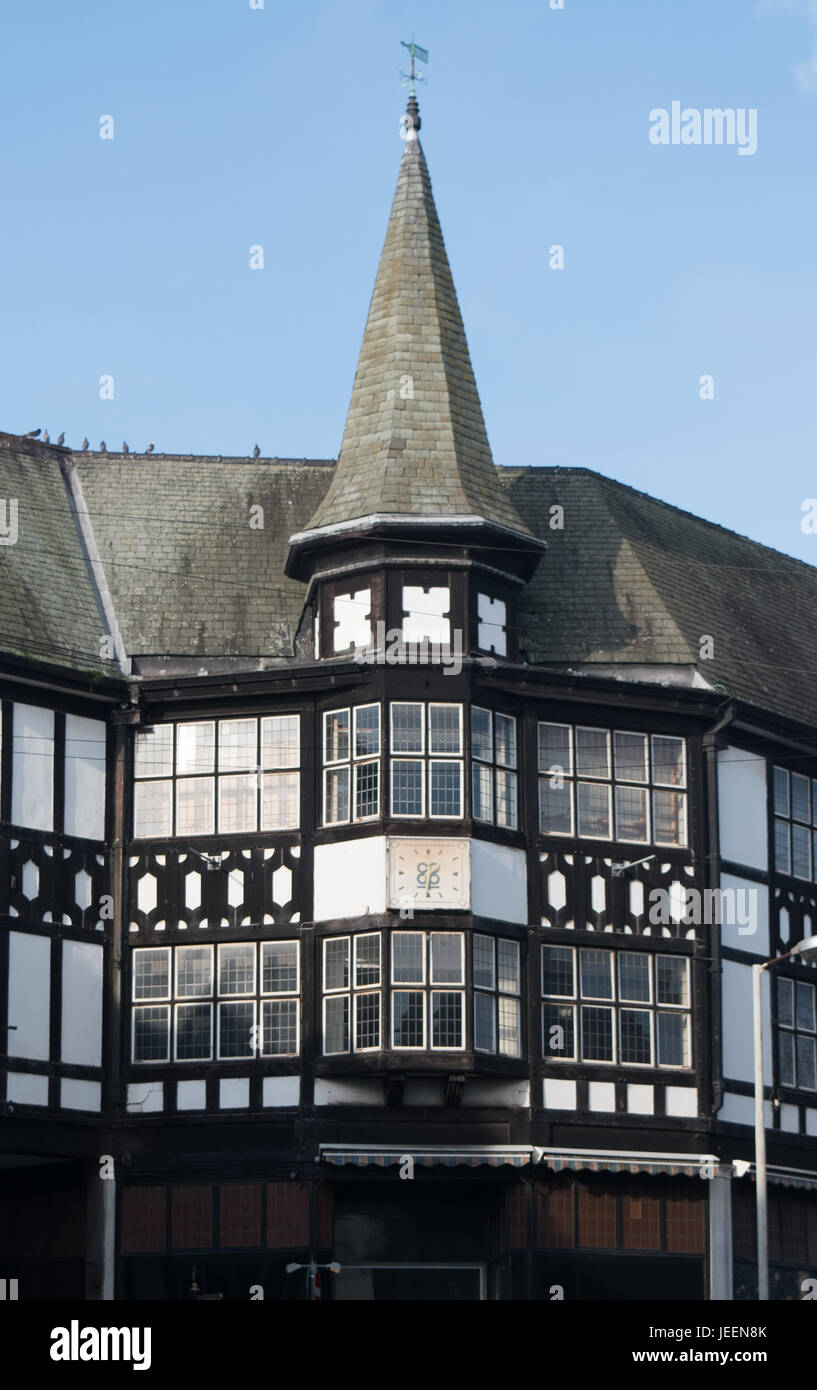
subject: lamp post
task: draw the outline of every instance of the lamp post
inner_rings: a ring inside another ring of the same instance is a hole
[[[817,959],[817,934],[804,939],[782,955],[752,966],[753,994],[754,1088],[756,1202],[758,1301],[769,1300],[767,1183],[762,1040],[762,1018],[761,985],[763,970],[788,958],[810,961]]]
[[[319,1286],[317,1279],[318,1271],[322,1269],[326,1269],[335,1274],[341,1273],[342,1267],[337,1261],[325,1264],[317,1264],[312,1258],[308,1264],[292,1262],[286,1266],[286,1273],[289,1274],[303,1269],[307,1271],[307,1301],[314,1301],[320,1297]]]

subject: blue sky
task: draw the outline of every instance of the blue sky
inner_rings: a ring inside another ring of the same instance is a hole
[[[0,161],[0,428],[21,433],[40,425],[78,447],[81,440],[183,453],[264,454],[329,458],[337,453],[401,152],[403,37],[430,49],[429,84],[420,93],[426,151],[495,458],[499,464],[587,466],[814,563],[817,537],[801,531],[801,502],[817,495],[817,0],[565,0],[562,12],[541,0],[415,0],[413,7],[382,0],[266,0],[261,11],[240,0],[4,0]],[[759,149],[748,158],[732,146],[653,146],[648,113],[675,100],[685,107],[756,108]],[[115,400],[99,400],[99,377],[114,375]],[[249,270],[249,247],[264,246],[264,271]],[[565,270],[548,268],[552,244],[565,247]],[[714,376],[715,399],[699,399],[699,377]],[[102,115],[114,116],[115,140],[98,138]]]

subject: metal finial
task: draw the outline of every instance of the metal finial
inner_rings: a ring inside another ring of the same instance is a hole
[[[408,74],[401,72],[400,75],[403,80],[403,85],[409,84],[409,99],[416,101],[415,81],[423,82],[427,80],[415,71],[415,58],[424,63],[428,63],[429,57],[429,52],[416,44],[413,38],[410,42],[401,41],[401,46],[407,48],[410,54],[410,70]]]

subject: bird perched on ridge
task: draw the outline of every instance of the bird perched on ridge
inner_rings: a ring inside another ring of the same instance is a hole
[[[59,436],[57,442],[58,445],[61,446],[64,444],[65,438],[65,434],[63,431]]]
[[[103,439],[100,443],[99,449],[101,453],[106,454],[107,452],[107,448],[106,444]]]
[[[150,442],[147,446],[145,450],[145,454],[150,454],[154,451],[155,447],[154,442]]]
[[[34,438],[38,437],[41,433],[41,428],[38,428],[27,433],[24,437],[29,438]]]
[[[43,434],[42,438],[42,442],[46,443],[50,443],[50,437],[48,432],[46,428]]]
[[[127,442],[123,441],[122,450],[123,454],[125,455],[129,454],[129,447]]]
[[[86,436],[82,442],[82,451],[84,452],[88,451],[89,447],[89,442]]]
[[[253,457],[257,459],[260,455],[260,450],[259,445],[255,444],[253,452]]]

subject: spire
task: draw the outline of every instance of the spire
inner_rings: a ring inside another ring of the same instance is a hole
[[[532,538],[501,485],[493,462],[459,308],[419,136],[421,121],[413,85],[401,130],[404,146],[395,196],[371,302],[341,448],[332,482],[307,531],[291,539],[294,547],[308,546],[318,532],[350,527],[357,521],[368,527],[387,518],[416,524],[427,518],[499,527],[526,539]]]

